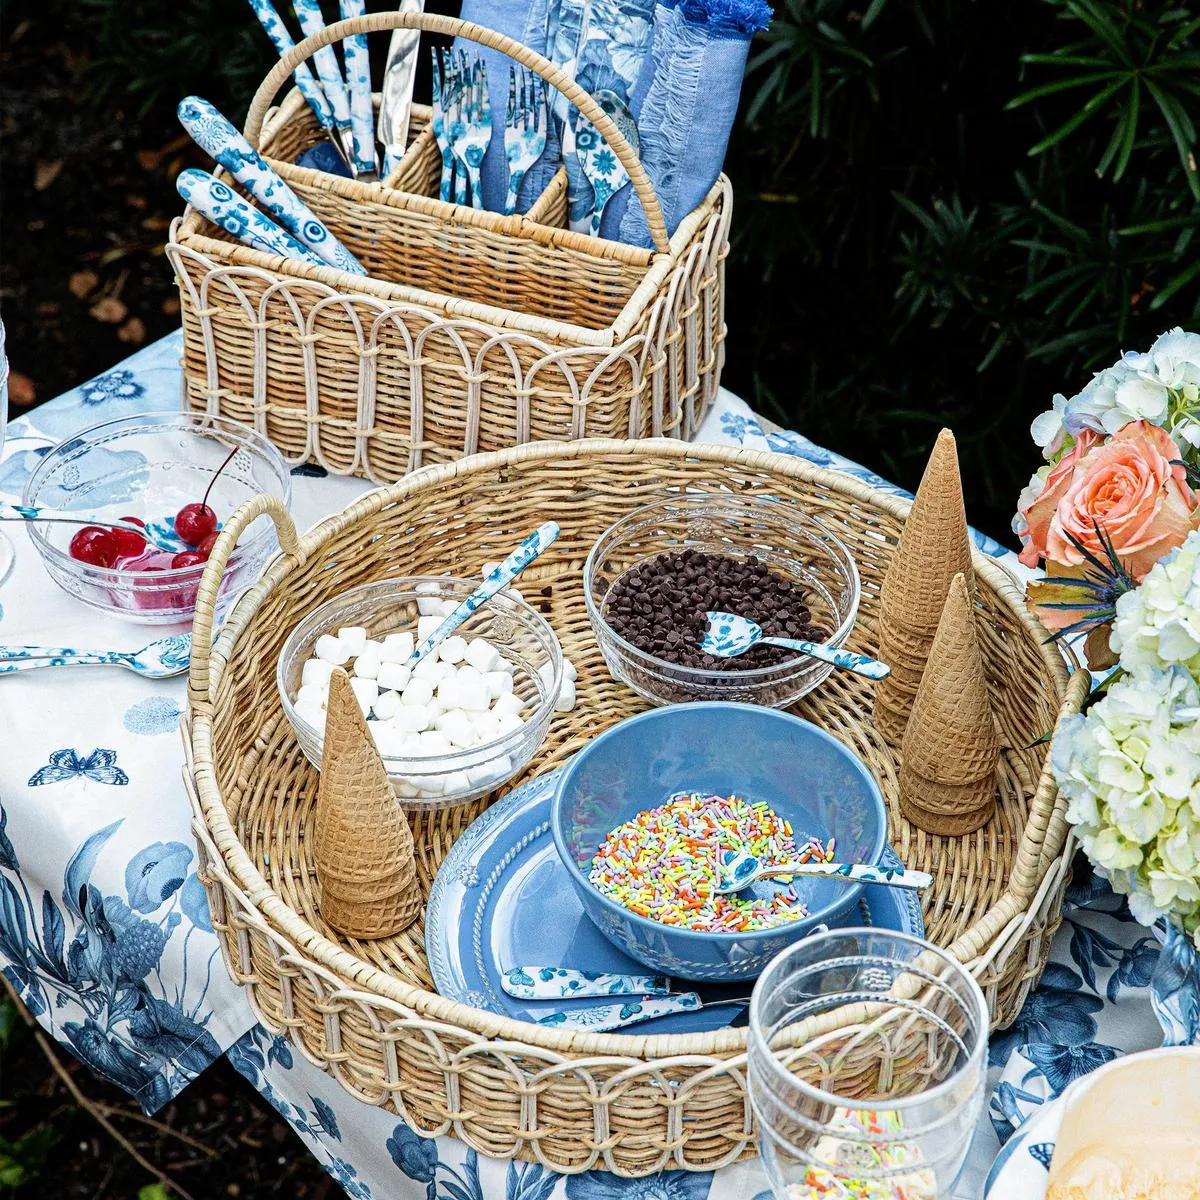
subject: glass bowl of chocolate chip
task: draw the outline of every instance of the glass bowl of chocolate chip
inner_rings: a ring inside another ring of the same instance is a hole
[[[793,650],[758,643],[737,657],[716,657],[701,648],[711,611],[734,613],[755,622],[766,636],[805,640],[836,648],[845,644],[855,623],[860,597],[859,575],[852,555],[820,518],[772,498],[718,493],[677,493],[630,512],[607,529],[592,548],[584,567],[584,592],[589,618],[611,675],[657,705],[703,700],[734,700],[786,708],[824,681],[835,667]]]

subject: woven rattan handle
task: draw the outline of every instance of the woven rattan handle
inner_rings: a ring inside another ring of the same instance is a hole
[[[295,68],[325,46],[353,35],[396,29],[412,29],[465,39],[505,54],[541,77],[548,85],[555,88],[594,125],[621,162],[642,205],[655,247],[661,254],[669,250],[669,239],[660,205],[649,178],[639,158],[610,117],[588,93],[553,63],[512,39],[493,30],[449,16],[418,12],[387,12],[340,21],[301,41],[275,65],[255,94],[246,120],[245,136],[256,148],[266,114],[276,95]]]
[[[220,586],[228,561],[242,534],[252,522],[265,513],[273,519],[282,551],[302,561],[303,555],[295,525],[283,502],[275,495],[261,494],[239,506],[221,530],[208,559],[198,587],[193,621],[188,690],[190,703],[194,709],[205,709],[210,703],[210,660],[213,642],[213,628]]]

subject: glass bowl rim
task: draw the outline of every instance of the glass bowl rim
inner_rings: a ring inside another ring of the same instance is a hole
[[[933,951],[965,981],[974,1016],[982,1018],[976,1041],[965,1065],[936,1085],[914,1095],[884,1102],[872,1101],[870,1107],[892,1110],[907,1110],[939,1097],[958,1085],[958,1078],[970,1065],[987,1056],[990,1030],[990,1011],[978,982],[961,962],[942,947],[926,939],[903,931],[876,927],[840,927],[817,932],[804,941],[814,942],[852,935],[872,934],[907,943],[924,952]],[[773,969],[781,970],[783,961],[799,951],[799,942],[787,947],[774,957],[755,982],[748,1011],[747,1040],[748,1069],[752,1049],[758,1052],[755,1061],[763,1061],[763,1072],[777,1082],[787,1081],[787,1086],[796,1088],[808,1098],[835,1107],[865,1107],[845,1097],[805,1082],[781,1065],[762,1033],[761,1009],[763,1002],[762,982]],[[980,1078],[986,1082],[986,1066],[978,1064],[984,1067]]]
[[[390,775],[419,777],[448,774],[459,763],[466,761],[471,766],[479,766],[515,749],[530,735],[530,726],[543,727],[537,745],[543,741],[562,685],[563,655],[558,637],[548,620],[523,600],[500,592],[477,611],[483,611],[498,598],[525,621],[528,628],[541,629],[549,636],[550,660],[554,665],[553,679],[534,712],[520,728],[491,741],[439,755],[413,758],[380,755]],[[332,612],[359,593],[388,588],[392,593],[410,591],[417,595],[416,586],[405,588],[397,585],[431,583],[461,584],[469,592],[479,586],[480,580],[442,575],[392,577],[361,584],[316,607],[294,626],[281,648],[276,667],[276,683],[286,717],[293,728],[306,732],[324,750],[324,732],[317,730],[299,716],[285,686],[285,662],[295,657],[300,641],[299,632],[324,611]],[[413,764],[403,769],[393,769],[392,764]],[[437,769],[430,769],[430,763],[438,763]]]
[[[730,687],[783,682],[796,670],[808,667],[818,671],[824,664],[808,655],[798,653],[780,662],[761,667],[722,670],[709,667],[693,667],[676,664],[640,649],[617,633],[599,610],[592,596],[592,586],[598,554],[603,543],[638,518],[643,518],[657,509],[685,503],[704,504],[731,503],[749,508],[760,507],[769,513],[779,514],[789,521],[811,523],[846,569],[851,597],[850,611],[834,633],[819,645],[833,648],[840,647],[848,638],[856,623],[861,596],[861,582],[856,561],[846,546],[819,516],[804,510],[794,510],[776,498],[705,492],[671,495],[638,507],[608,526],[595,541],[585,561],[583,575],[584,602],[593,625],[615,642],[622,654],[662,674],[665,668],[670,680],[683,683],[700,680],[711,681],[711,687],[721,687],[727,679]]]
[[[44,483],[52,462],[67,445],[115,426],[131,423],[130,432],[136,431],[137,424],[168,418],[176,420],[190,416],[208,421],[244,436],[255,453],[266,459],[282,481],[282,494],[277,497],[290,512],[291,502],[291,477],[286,461],[275,445],[248,425],[218,414],[196,413],[182,409],[146,410],[103,421],[60,439],[42,457],[26,481],[22,494],[22,504],[30,505],[34,498],[34,485]],[[119,582],[131,587],[162,589],[199,579],[207,564],[203,563],[144,571],[82,563],[53,544],[37,522],[29,522],[30,538],[43,556],[68,565],[70,570],[85,577],[94,572],[100,573],[95,583],[114,587]],[[242,538],[233,549],[227,566],[240,564],[272,534],[265,524],[259,532]]]
[[[830,743],[860,769],[866,781],[870,797],[881,814],[878,848],[874,856],[877,863],[887,842],[887,808],[881,787],[868,766],[851,748],[815,723],[788,711],[735,700],[698,700],[648,709],[617,722],[593,737],[565,763],[558,778],[551,804],[551,831],[556,850],[569,875],[580,882],[607,909],[617,916],[659,933],[665,930],[673,937],[722,941],[726,939],[755,942],[772,937],[781,937],[811,921],[812,926],[792,939],[798,943],[817,935],[825,919],[833,912],[851,907],[861,895],[864,885],[859,882],[844,885],[838,899],[794,922],[785,922],[763,929],[747,931],[703,931],[668,925],[636,913],[606,896],[595,887],[566,850],[566,837],[562,827],[562,805],[560,801],[565,783],[587,751],[617,731],[633,723],[666,718],[677,710],[700,706],[741,709],[770,715],[769,719],[783,719]],[[784,954],[790,946],[778,953]]]

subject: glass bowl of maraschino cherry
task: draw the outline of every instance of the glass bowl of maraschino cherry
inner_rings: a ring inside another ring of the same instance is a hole
[[[239,504],[267,492],[290,504],[290,473],[278,450],[251,428],[223,417],[176,412],[139,414],[95,426],[62,442],[45,454],[24,488],[24,504],[83,513],[92,524],[32,523],[27,527],[50,575],[65,591],[97,609],[153,625],[191,621],[199,582],[220,530]],[[270,519],[261,516],[243,533],[222,576],[220,597],[226,601],[252,581],[277,543]]]

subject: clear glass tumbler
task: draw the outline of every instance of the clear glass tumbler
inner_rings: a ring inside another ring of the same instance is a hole
[[[748,1077],[763,1164],[778,1200],[895,1200],[946,1200],[963,1165],[983,1105],[989,1018],[983,995],[970,973],[938,947],[911,935],[876,929],[840,929],[801,940],[770,962],[754,989],[749,1016]]]
[[[3,452],[8,414],[8,389],[9,367],[6,351],[5,331],[2,320],[0,320],[0,462],[3,462]],[[13,544],[7,535],[0,529],[0,584],[4,581],[12,567],[14,559]]]

